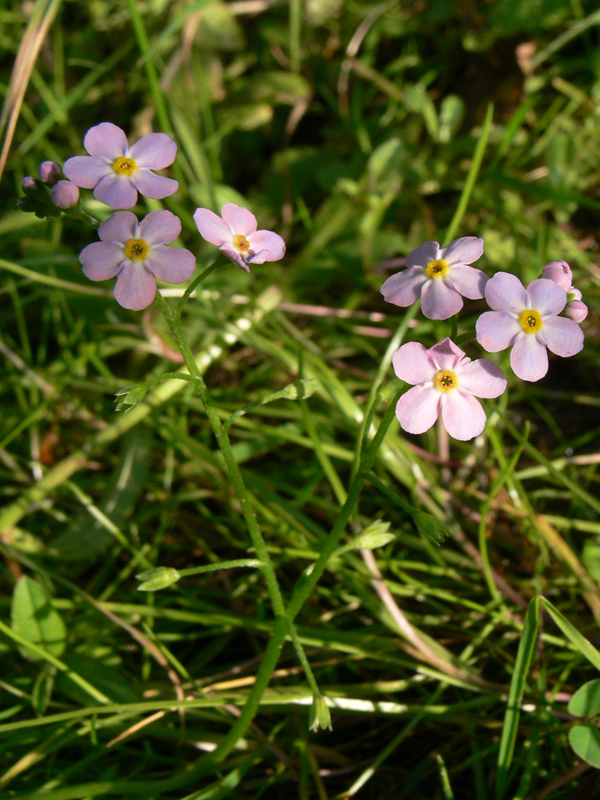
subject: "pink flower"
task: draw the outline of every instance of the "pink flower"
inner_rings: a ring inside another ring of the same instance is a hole
[[[68,209],[75,205],[79,202],[80,194],[79,188],[73,183],[67,180],[60,180],[54,184],[50,190],[50,194],[52,202],[56,207],[63,209]]]
[[[411,342],[402,346],[393,356],[393,364],[396,375],[401,379],[415,386],[399,399],[396,409],[396,414],[403,429],[409,433],[420,434],[432,427],[441,412],[444,425],[448,433],[454,438],[465,441],[478,436],[485,428],[486,416],[480,402],[474,397],[495,398],[502,394],[508,384],[501,369],[487,358],[471,361],[455,343],[447,338],[428,349],[418,342]]]
[[[150,170],[164,168],[173,163],[177,149],[175,142],[165,133],[151,133],[141,137],[130,149],[124,131],[112,123],[104,122],[89,129],[84,138],[84,146],[90,156],[78,156],[68,159],[64,167],[64,173],[71,181],[82,188],[93,189],[94,197],[113,208],[127,208],[135,206],[139,192],[148,198],[161,199],[174,193],[178,188],[178,181],[157,175]]]
[[[249,273],[248,264],[261,264],[267,261],[277,261],[283,258],[286,248],[283,238],[276,233],[265,230],[257,230],[257,219],[249,210],[234,203],[226,203],[221,210],[222,218],[207,208],[198,208],[193,215],[202,238],[218,247],[234,264]]]
[[[402,307],[409,306],[421,297],[423,314],[430,319],[447,319],[459,311],[463,305],[462,296],[472,299],[483,298],[488,276],[480,270],[468,266],[483,255],[483,239],[470,236],[457,239],[445,248],[440,248],[439,243],[434,241],[424,243],[411,252],[407,257],[407,267],[405,271],[389,277],[382,286],[381,291],[386,301]]]
[[[497,352],[512,346],[510,357],[511,368],[519,378],[529,381],[537,381],[544,377],[548,370],[548,357],[546,349],[562,357],[572,356],[583,348],[584,335],[579,326],[573,320],[558,316],[567,304],[567,295],[564,289],[553,281],[544,278],[535,280],[526,288],[516,276],[505,272],[499,272],[487,284],[485,293],[487,302],[494,311],[482,313],[476,324],[476,339],[488,352]]]
[[[186,249],[165,246],[177,238],[181,231],[181,223],[178,217],[166,210],[150,212],[139,224],[136,215],[129,211],[118,211],[99,226],[98,233],[101,241],[90,244],[81,251],[79,258],[83,266],[83,273],[93,281],[102,281],[118,276],[114,292],[117,302],[123,307],[134,310],[142,310],[153,302],[156,292],[156,278],[172,284],[182,283],[192,277],[196,264],[195,256]]]
[[[568,302],[563,314],[575,321],[580,324],[587,316],[588,312],[588,307],[582,301],[582,295],[580,291],[572,286],[572,272],[570,266],[564,261],[554,261],[547,264],[543,269],[542,274],[542,278],[549,279],[561,286],[568,294]]]

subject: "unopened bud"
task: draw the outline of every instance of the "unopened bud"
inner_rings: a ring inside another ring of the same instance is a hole
[[[568,292],[572,285],[572,271],[568,263],[562,260],[550,262],[543,268],[541,277],[552,281]]]
[[[320,728],[324,730],[332,730],[331,716],[329,709],[323,696],[319,694],[313,696],[313,701],[311,705],[309,716],[309,723],[310,730],[316,731]]]
[[[45,183],[52,185],[62,176],[62,169],[58,163],[49,160],[41,163],[38,169],[38,177]]]
[[[588,307],[580,300],[575,299],[568,304],[564,312],[567,317],[578,323],[583,322],[588,314]]]
[[[165,588],[177,582],[181,577],[179,573],[176,569],[167,567],[158,567],[136,575],[136,579],[143,581],[141,585],[137,587],[139,591],[157,591]]]
[[[366,528],[362,532],[353,542],[353,546],[359,549],[372,550],[383,546],[394,540],[395,535],[388,532],[390,523],[377,520]]]
[[[60,180],[51,188],[50,192],[52,203],[57,207],[63,209],[68,209],[75,205],[79,202],[80,192],[78,186],[67,180]]]
[[[26,194],[30,190],[35,189],[35,180],[32,176],[27,176],[22,179],[22,189]]]

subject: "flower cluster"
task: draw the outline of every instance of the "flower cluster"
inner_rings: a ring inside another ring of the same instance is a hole
[[[387,301],[405,308],[421,297],[423,314],[430,319],[446,320],[463,307],[463,298],[484,299],[492,310],[483,313],[476,322],[476,340],[487,352],[497,352],[510,348],[510,365],[516,376],[527,381],[538,381],[546,375],[549,367],[547,350],[563,358],[574,355],[583,349],[584,335],[579,325],[587,315],[587,307],[582,301],[581,292],[572,286],[572,271],[565,261],[552,261],[543,268],[542,276],[525,287],[515,275],[502,271],[490,278],[480,270],[469,266],[483,255],[483,239],[475,237],[461,237],[442,249],[437,242],[424,243],[407,255],[407,269],[387,279],[380,290]],[[415,341],[404,345],[393,355],[393,365],[397,376],[414,387],[404,394],[397,404],[396,413],[403,429],[412,434],[422,433],[433,426],[440,414],[446,430],[456,439],[469,440],[480,434],[485,426],[485,412],[476,398],[495,398],[503,393],[507,384],[501,369],[488,359],[471,361],[455,343],[447,338],[428,349]]]
[[[83,146],[89,155],[71,157],[65,162],[64,171],[56,162],[46,161],[40,165],[38,178],[27,177],[23,179],[24,198],[20,205],[23,210],[33,211],[40,216],[57,216],[63,211],[92,220],[79,209],[80,188],[92,190],[96,199],[117,210],[97,228],[100,241],[86,246],[79,255],[84,274],[93,281],[101,281],[116,277],[115,298],[122,307],[134,310],[144,309],[153,302],[157,290],[156,279],[175,284],[189,281],[196,267],[196,259],[188,249],[167,246],[178,238],[182,227],[178,216],[167,210],[150,212],[140,221],[129,209],[136,205],[139,194],[155,200],[167,198],[179,188],[177,180],[154,173],[173,164],[177,150],[177,144],[165,133],[149,133],[130,146],[123,130],[111,122],[103,122],[87,130]],[[285,255],[285,243],[281,236],[271,231],[259,230],[256,218],[250,211],[233,203],[226,203],[221,210],[222,218],[209,209],[198,208],[193,216],[204,240],[216,245],[236,265],[249,273],[249,265],[280,260]]]

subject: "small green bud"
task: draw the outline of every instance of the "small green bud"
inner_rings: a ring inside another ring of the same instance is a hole
[[[318,389],[318,382],[314,379],[300,379],[285,387],[278,393],[282,398],[289,399],[304,399],[309,397]]]
[[[136,579],[144,581],[138,588],[139,591],[157,591],[165,588],[177,582],[181,577],[179,573],[176,569],[167,567],[158,567],[136,575]]]
[[[313,695],[313,701],[311,705],[309,717],[310,729],[311,730],[316,732],[320,728],[324,730],[332,730],[332,726],[330,712],[325,699],[322,695]]]
[[[418,511],[413,517],[415,524],[421,535],[433,542],[438,543],[444,540],[445,537],[448,536],[448,532],[444,524],[434,516],[426,512]]]
[[[391,524],[377,519],[376,521],[363,530],[361,534],[354,540],[352,544],[354,548],[372,550],[383,546],[394,540],[395,535],[387,532]]]
[[[147,391],[147,387],[144,385],[134,385],[125,387],[117,392],[116,395],[117,401],[116,410],[120,411],[126,406],[130,406],[131,408],[126,408],[125,413],[142,401],[146,395]]]

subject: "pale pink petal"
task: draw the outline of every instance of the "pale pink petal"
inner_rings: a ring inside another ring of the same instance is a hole
[[[113,172],[102,179],[95,188],[93,193],[96,198],[110,207],[117,209],[130,208],[136,205],[138,194],[135,188],[129,178],[124,176],[120,176]]]
[[[447,369],[457,371],[460,364],[465,358],[466,354],[448,337],[433,346],[428,350],[431,360],[435,367],[436,371]],[[464,363],[468,363],[469,359]]]
[[[482,299],[485,295],[485,287],[489,279],[485,273],[478,269],[462,264],[452,266],[448,278],[454,288],[462,295],[470,299]]]
[[[89,129],[84,138],[84,147],[91,156],[104,157],[113,161],[117,158],[124,155],[128,147],[127,139],[122,129],[111,123],[105,122],[97,125]]]
[[[516,375],[523,380],[532,381],[538,381],[546,375],[548,370],[548,357],[546,347],[539,339],[536,334],[527,334],[523,332],[517,339],[511,351],[510,358],[511,367]]]
[[[38,168],[38,177],[44,182],[52,185],[56,180],[60,178],[63,172],[59,164],[50,160],[46,160],[41,163]]]
[[[544,320],[542,329],[537,333],[537,337],[555,354],[564,357],[569,357],[574,355],[582,350],[584,343],[584,335],[582,330],[576,322],[565,317],[552,317]]]
[[[221,212],[223,219],[229,226],[233,234],[242,235],[248,237],[257,231],[257,222],[256,218],[249,210],[234,203],[227,203],[222,207]]]
[[[279,234],[266,230],[259,230],[254,233],[247,236],[253,255],[248,260],[249,263],[260,264],[266,261],[277,261],[283,258],[285,254],[286,248],[285,242]]]
[[[539,279],[531,282],[527,287],[527,291],[531,299],[531,308],[537,310],[543,317],[547,315],[553,316],[560,313],[564,308],[567,302],[567,294],[559,285],[548,279]]]
[[[196,260],[193,254],[187,249],[172,247],[162,244],[152,246],[150,255],[144,263],[146,268],[158,278],[168,283],[175,284],[187,281],[192,275],[196,266]]]
[[[440,258],[445,260],[450,264],[470,264],[477,260],[482,256],[484,248],[484,243],[482,238],[471,236],[467,236],[455,240],[446,247],[441,250]]]
[[[113,242],[95,242],[86,246],[79,255],[79,259],[83,266],[83,272],[85,276],[94,281],[102,281],[115,277],[118,273],[124,261],[123,247]]]
[[[130,149],[130,155],[135,160],[137,168],[162,169],[172,164],[175,160],[177,149],[176,143],[165,133],[150,133],[140,138]]]
[[[219,248],[234,264],[242,269],[247,272],[251,272],[248,266],[242,257],[234,247],[231,243],[225,243]]]
[[[181,232],[182,227],[180,219],[174,214],[167,210],[158,210],[149,213],[140,223],[139,228],[139,238],[145,240],[148,244],[167,243],[174,241],[178,237]]]
[[[385,300],[390,303],[403,307],[411,305],[421,296],[421,289],[427,278],[423,267],[413,267],[404,271],[391,276],[385,281],[381,288],[381,292]]]
[[[130,262],[121,269],[114,291],[115,298],[122,307],[133,310],[140,310],[146,308],[153,302],[156,292],[156,281],[154,276],[146,270],[140,262],[134,263]]]
[[[66,177],[78,186],[82,188],[93,189],[101,179],[114,173],[110,165],[99,159],[88,156],[76,156],[67,160],[64,166],[64,173]]]
[[[567,305],[564,313],[568,317],[575,321],[576,323],[580,323],[584,321],[588,314],[589,308],[581,300],[575,299]]]
[[[504,311],[519,314],[526,308],[530,308],[529,301],[529,297],[521,281],[514,275],[504,272],[499,272],[488,281],[485,288],[485,296],[488,304],[494,311]]]
[[[541,277],[545,279],[551,280],[560,286],[567,292],[571,289],[572,283],[572,271],[569,265],[563,260],[550,262],[544,266]]]
[[[405,382],[413,385],[422,383],[433,380],[436,370],[428,351],[420,342],[410,342],[403,345],[393,354],[392,363],[396,376]]]
[[[487,359],[478,359],[467,364],[461,368],[458,378],[459,382],[459,390],[483,398],[494,398],[499,396],[505,391],[507,383],[502,369],[491,361]]]
[[[178,190],[179,186],[178,181],[173,179],[157,175],[145,168],[139,168],[129,179],[133,185],[143,196],[154,199],[162,199],[172,194]]]
[[[435,241],[431,241],[421,245],[409,253],[406,259],[407,267],[419,266],[425,268],[430,261],[442,258],[439,243]]]
[[[198,208],[195,212],[193,216],[201,236],[210,243],[218,246],[232,242],[232,235],[228,225],[219,216],[209,209],[203,208]]]
[[[479,435],[485,427],[486,416],[482,406],[471,394],[463,394],[459,389],[443,395],[441,406],[442,418],[444,425],[449,435],[458,440],[467,441]]]
[[[430,386],[417,385],[412,388],[401,397],[396,406],[396,415],[402,428],[409,433],[416,434],[423,433],[434,425],[439,414],[442,394]]]
[[[463,306],[463,300],[459,293],[440,278],[426,281],[421,291],[422,307],[422,312],[427,318],[440,320],[447,319],[458,312]]]
[[[503,312],[492,312],[484,312],[478,319],[476,323],[476,338],[480,345],[488,352],[498,352],[511,346],[519,334],[523,332],[517,320],[508,314]]]
[[[117,211],[99,226],[98,233],[100,240],[107,242],[118,242],[124,245],[130,238],[137,238],[136,234],[138,226],[138,220],[134,213],[130,211]]]

